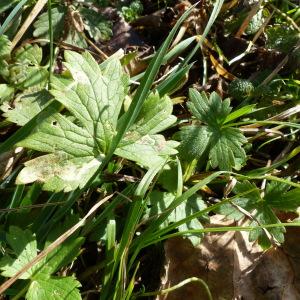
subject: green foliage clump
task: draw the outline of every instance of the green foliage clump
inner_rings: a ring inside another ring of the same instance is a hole
[[[129,22],[133,21],[139,17],[143,11],[143,6],[140,0],[135,0],[131,2],[129,6],[125,6],[121,7],[121,11],[122,15],[127,22]]]
[[[295,46],[300,39],[300,34],[295,30],[289,27],[281,25],[280,26],[278,25],[279,26],[274,26],[270,27],[266,30],[266,34],[267,38],[266,47],[269,49],[274,49],[286,54],[292,51]]]

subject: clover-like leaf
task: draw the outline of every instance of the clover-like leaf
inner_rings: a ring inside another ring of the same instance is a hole
[[[48,154],[36,158],[25,163],[25,168],[18,174],[17,183],[23,184],[38,181],[45,183],[44,189],[57,191],[61,190],[68,191],[84,186],[100,165],[108,150],[111,142],[117,131],[117,125],[122,106],[128,90],[129,78],[124,72],[118,59],[114,57],[110,58],[104,65],[99,66],[90,54],[86,53],[82,55],[74,52],[66,52],[66,65],[73,79],[62,79],[56,78],[53,82],[51,93],[59,102],[65,106],[72,116],[56,112],[49,117],[41,119],[34,132],[28,137],[22,141],[18,145]],[[179,144],[174,141],[166,141],[162,135],[155,134],[165,129],[175,122],[176,118],[172,115],[172,101],[166,96],[161,99],[156,92],[147,98],[135,124],[134,123],[114,153],[120,156],[135,161],[144,167],[149,168],[165,160],[167,156],[178,153],[173,149]]]
[[[236,208],[236,206],[242,208],[253,215],[253,219],[250,224],[250,226],[254,226],[280,223],[280,221],[273,210],[291,211],[296,209],[300,206],[300,202],[299,198],[300,192],[299,188],[292,189],[288,191],[290,187],[286,183],[271,182],[267,184],[264,197],[262,198],[260,191],[254,184],[247,181],[240,183],[238,183],[234,189],[234,192],[237,196],[232,202],[235,206],[231,204],[226,204],[222,205],[218,212],[236,220],[241,219],[244,215],[241,211]],[[258,240],[259,244],[264,248],[268,248],[271,244],[270,241],[265,232],[262,228],[256,228],[250,232],[249,239],[252,241]],[[281,244],[284,240],[285,227],[274,227],[266,230]]]
[[[225,122],[231,111],[230,100],[226,98],[223,102],[219,95],[214,92],[208,98],[204,92],[200,94],[199,92],[192,88],[189,93],[191,102],[188,102],[188,106],[192,114],[202,123],[183,127],[179,135],[182,141],[181,147],[181,153],[183,153],[184,159],[204,159],[208,156],[210,165],[214,168],[218,167],[222,170],[240,169],[246,158],[246,154],[242,146],[247,140],[240,130],[232,127],[226,122]]]

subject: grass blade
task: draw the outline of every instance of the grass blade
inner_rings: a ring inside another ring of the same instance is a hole
[[[0,28],[0,37],[3,33],[4,34],[11,22],[14,18],[19,12],[26,3],[29,0],[22,0],[22,1],[18,3],[8,16],[5,21]]]

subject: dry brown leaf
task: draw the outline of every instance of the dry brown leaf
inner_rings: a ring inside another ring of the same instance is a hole
[[[248,232],[232,232],[207,234],[200,245],[194,248],[188,240],[180,238],[170,239],[165,244],[166,263],[165,267],[166,273],[161,289],[170,287],[190,277],[198,277],[205,281],[210,289],[213,299],[220,300],[230,299],[257,300],[273,300],[277,299],[288,300],[300,299],[300,228],[287,228],[286,241],[281,248],[273,248],[264,252],[257,244],[248,242]],[[187,299],[191,300],[208,299],[204,288],[195,284],[189,284],[165,296],[160,296],[158,300],[178,300]],[[213,216],[210,227],[214,227],[235,225],[229,221],[224,221],[223,216]]]
[[[219,75],[227,79],[232,81],[232,80],[236,79],[236,77],[228,71],[215,59],[213,55],[210,55],[210,59],[214,67]]]

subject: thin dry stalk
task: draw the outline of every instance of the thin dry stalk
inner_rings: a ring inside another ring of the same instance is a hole
[[[40,12],[43,8],[47,2],[47,0],[39,0],[36,4],[31,12],[15,36],[12,42],[12,49],[16,46],[28,28]]]

